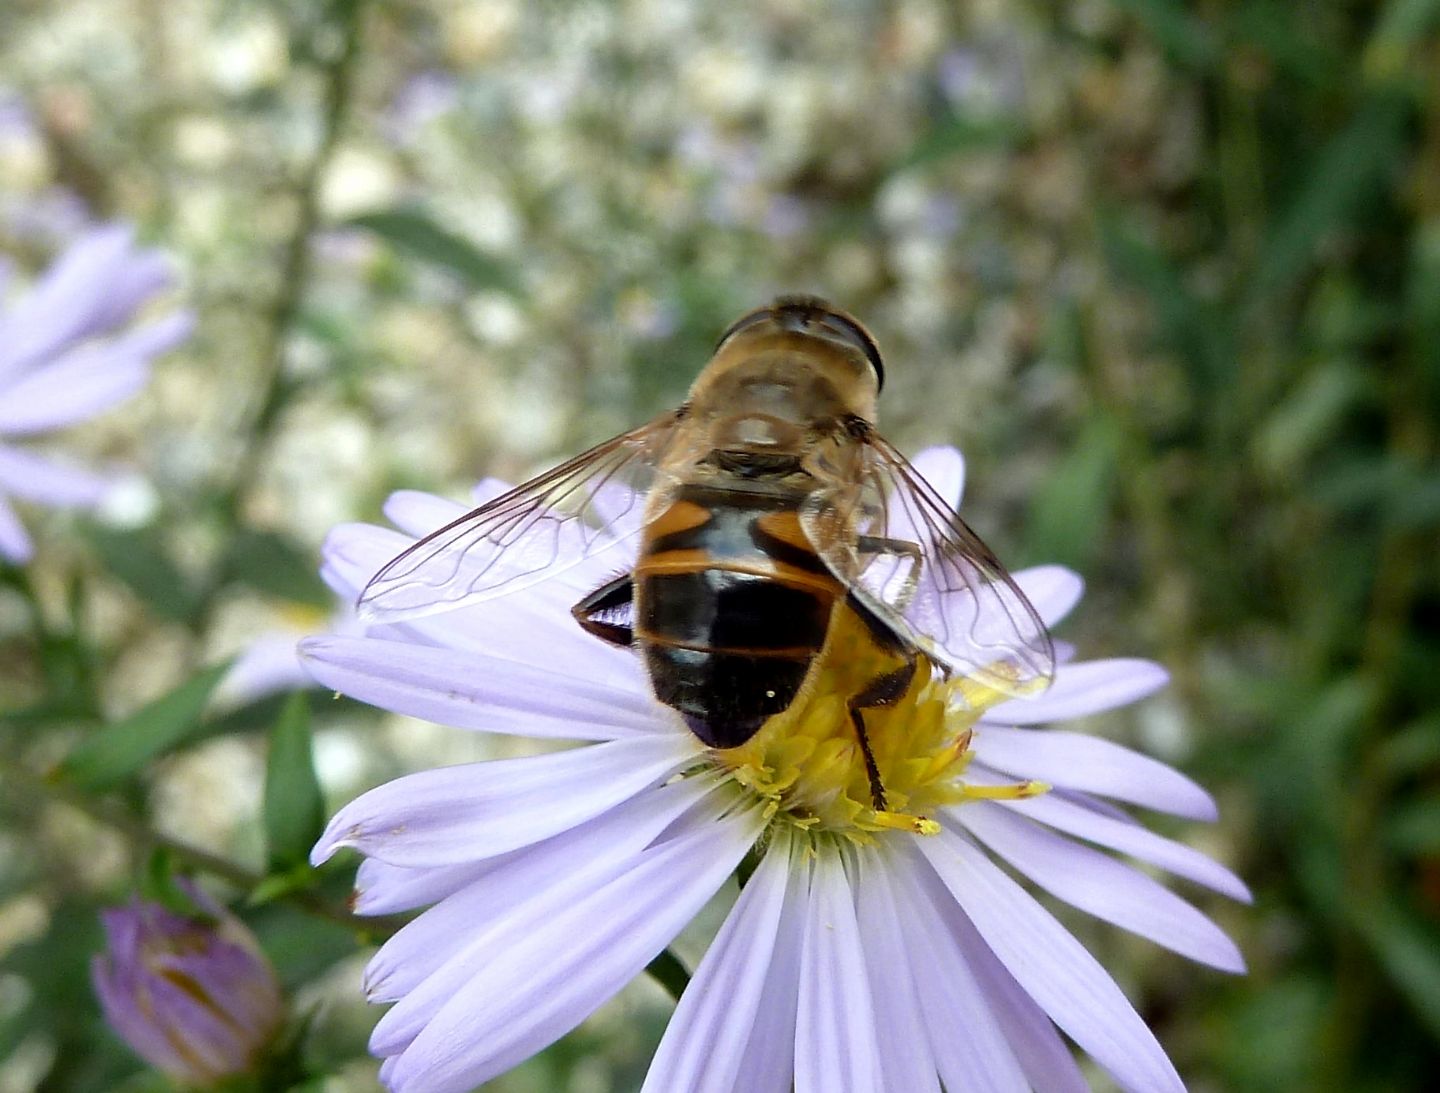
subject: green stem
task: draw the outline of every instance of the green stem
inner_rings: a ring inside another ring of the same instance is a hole
[[[230,859],[155,830],[123,807],[107,800],[96,798],[64,781],[39,775],[21,763],[6,758],[0,771],[6,797],[22,795],[37,803],[58,802],[117,832],[133,845],[143,850],[162,848],[177,860],[197,870],[221,879],[245,892],[253,892],[264,879],[263,875]],[[310,890],[293,888],[282,896],[305,911],[367,936],[388,936],[401,926],[405,920],[391,917],[364,918]]]
[[[670,949],[666,949],[650,962],[646,969],[647,973],[659,983],[675,1001],[679,1001],[690,980],[690,975],[681,962]]]
[[[294,388],[285,375],[285,353],[293,327],[303,305],[312,270],[311,240],[320,224],[320,189],[348,116],[354,79],[361,50],[363,0],[334,4],[340,43],[332,58],[324,66],[325,86],[321,138],[295,185],[296,222],[283,250],[279,283],[267,315],[265,333],[259,354],[263,388],[247,429],[248,441],[236,462],[229,483],[216,502],[217,513],[232,526],[238,523],[243,503],[268,453],[282,412]],[[228,562],[223,556],[202,591],[195,629],[202,633],[208,628],[217,597],[230,578]]]

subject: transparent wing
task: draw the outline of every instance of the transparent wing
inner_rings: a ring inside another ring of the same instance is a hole
[[[801,514],[808,534],[827,565],[849,586],[854,595],[900,635],[945,668],[1009,695],[1033,695],[1048,686],[1054,674],[1055,650],[1043,621],[991,550],[892,445],[874,433],[865,443],[859,489],[816,492]]]
[[[429,534],[381,568],[363,588],[356,608],[366,622],[390,622],[438,613],[520,591],[635,538],[645,524],[645,491],[654,479],[657,456],[671,436],[679,416],[672,411],[639,428],[605,441],[559,466],[508,491]]]

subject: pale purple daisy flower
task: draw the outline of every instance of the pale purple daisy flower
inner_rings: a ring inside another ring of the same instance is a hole
[[[251,1073],[274,1042],[284,1021],[284,1005],[274,972],[249,929],[191,883],[180,882],[203,916],[181,915],[153,902],[133,899],[130,904],[101,913],[108,949],[92,959],[92,981],[108,1023],[145,1062],[189,1086],[208,1087],[230,1077]]]
[[[518,1064],[576,1026],[652,961],[744,862],[754,868],[681,999],[651,1065],[644,1090],[769,1091],[1086,1090],[1067,1037],[1128,1091],[1183,1090],[1171,1061],[1114,980],[1014,875],[1062,901],[1218,970],[1242,972],[1240,952],[1207,916],[1110,850],[1242,901],[1249,893],[1233,873],[1188,846],[1150,832],[1122,807],[1131,804],[1198,821],[1216,818],[1207,792],[1169,767],[1106,740],[1036,726],[1127,705],[1164,686],[1166,672],[1145,660],[1072,661],[1063,646],[1053,685],[1040,697],[1006,700],[971,680],[918,679],[894,708],[866,710],[866,726],[890,804],[877,813],[843,700],[853,686],[842,654],[827,681],[737,749],[710,751],[652,693],[638,658],[583,633],[567,609],[624,563],[591,558],[517,594],[476,607],[375,628],[366,637],[315,637],[301,646],[310,671],[325,685],[382,708],[463,728],[585,743],[569,750],[415,773],[366,793],[337,813],[313,853],[316,863],[349,846],[362,852],[355,909],[369,915],[428,908],[383,945],[366,972],[370,1000],[393,1003],[370,1040],[391,1090],[462,1093]],[[401,533],[358,524],[336,529],[324,550],[324,572],[336,591],[353,596],[387,559],[462,510],[425,494],[399,493],[385,509]],[[1045,565],[1014,576],[1048,626],[1065,617],[1082,593],[1078,575]],[[945,498],[959,499],[964,465],[952,449],[931,449],[915,464]]]
[[[92,229],[77,239],[24,296],[0,314],[0,557],[22,564],[33,556],[33,546],[9,501],[13,498],[49,506],[95,506],[114,483],[105,475],[72,467],[8,444],[7,440],[28,438],[91,418],[137,393],[148,379],[152,359],[179,344],[189,333],[193,322],[188,312],[176,312],[118,334],[114,333],[172,279],[169,265],[159,252],[136,248],[129,226],[113,225]],[[0,295],[5,291],[5,271],[0,268]]]

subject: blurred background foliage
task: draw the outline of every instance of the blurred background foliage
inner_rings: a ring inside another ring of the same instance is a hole
[[[352,931],[343,922],[344,871],[290,882],[303,815],[261,817],[267,736],[292,755],[306,715],[272,697],[211,700],[220,665],[262,635],[320,629],[334,606],[313,572],[324,531],[343,519],[374,519],[387,492],[408,485],[458,496],[482,473],[518,477],[678,401],[725,323],[778,291],[819,291],[870,323],[891,363],[881,424],[906,449],[957,442],[970,456],[969,516],[1011,564],[1061,560],[1086,574],[1091,595],[1062,633],[1089,654],[1152,655],[1175,673],[1166,695],[1092,726],[1176,763],[1217,793],[1222,822],[1183,834],[1234,866],[1256,889],[1253,909],[1201,901],[1241,942],[1251,974],[1232,981],[1114,932],[1077,928],[1131,993],[1196,1090],[1388,1090],[1427,1087],[1440,1060],[1440,193],[1440,1],[1130,0],[690,4],[679,0],[324,0],[10,0],[0,8],[0,249],[33,273],[87,220],[126,220],[175,257],[201,326],[137,400],[55,443],[140,469],[149,484],[89,520],[26,512],[42,548],[32,567],[0,567],[0,1091],[152,1089],[99,1023],[84,965],[100,940],[94,914],[162,855],[263,899],[245,914],[315,1020],[314,1063],[336,1089],[374,1089]],[[492,754],[495,745],[318,697],[312,701],[318,771],[331,805],[403,768]],[[496,1089],[626,1090],[636,1085],[668,1009],[659,989],[644,983]],[[134,751],[97,746],[102,726],[160,724]]]

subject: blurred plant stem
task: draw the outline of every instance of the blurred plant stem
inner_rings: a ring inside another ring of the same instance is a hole
[[[1400,708],[1405,636],[1426,567],[1434,565],[1435,547],[1432,532],[1400,524],[1384,509],[1384,517],[1360,658],[1360,674],[1371,698],[1351,749],[1359,764],[1348,786],[1339,830],[1345,914],[1336,922],[1336,994],[1322,1042],[1325,1055],[1323,1073],[1346,1076],[1353,1073],[1365,1030],[1365,1016],[1374,1010],[1382,986],[1381,955],[1374,951],[1375,928],[1394,883],[1390,857],[1376,852],[1393,787],[1384,742],[1405,711]],[[1386,454],[1392,461],[1417,468],[1429,466],[1437,454],[1435,424],[1426,411],[1429,403],[1422,387],[1426,356],[1434,347],[1420,343],[1423,335],[1412,329],[1410,340],[1399,349],[1403,359],[1385,372]],[[1426,131],[1417,153],[1413,194],[1417,222],[1423,227],[1440,223],[1440,190],[1428,168],[1440,162],[1440,46],[1432,46],[1425,90],[1431,103]]]
[[[155,830],[122,806],[103,799],[56,778],[39,775],[22,762],[8,756],[1,759],[0,778],[7,798],[24,797],[36,803],[57,802],[70,807],[119,834],[139,850],[163,849],[176,860],[196,870],[221,879],[248,894],[254,893],[265,880],[265,876],[234,861]],[[290,888],[278,897],[292,903],[306,912],[336,923],[369,938],[389,936],[404,920],[389,917],[361,918],[344,906],[309,888]]]
[[[285,374],[285,357],[292,329],[302,309],[312,269],[311,242],[320,222],[320,189],[349,114],[355,74],[361,57],[365,0],[333,0],[327,7],[327,16],[312,27],[309,53],[316,57],[324,85],[320,137],[315,150],[301,170],[294,186],[295,224],[282,252],[278,288],[265,316],[265,329],[259,354],[260,394],[244,431],[248,438],[227,484],[215,502],[215,510],[227,529],[241,525],[244,504],[272,443],[278,421],[296,386]],[[223,552],[201,590],[194,631],[202,634],[209,628],[220,594],[232,576],[229,552]]]

